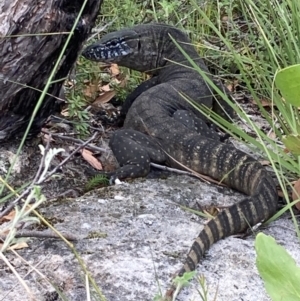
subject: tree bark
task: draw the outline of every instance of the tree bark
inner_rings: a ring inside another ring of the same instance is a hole
[[[84,1],[83,0],[1,0],[0,5],[0,91],[1,95],[0,102],[0,142],[21,136],[25,131],[35,106],[58,58]],[[88,0],[82,15],[57,70],[53,81],[35,118],[31,129],[31,133],[37,133],[47,118],[59,109],[61,102],[58,98],[65,78],[74,64],[85,40],[88,36],[99,12],[103,0]]]

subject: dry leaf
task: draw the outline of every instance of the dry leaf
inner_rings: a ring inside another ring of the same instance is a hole
[[[110,101],[115,95],[115,91],[109,91],[102,94],[103,95],[98,96],[92,104],[96,106],[98,106],[104,103],[106,103]]]
[[[219,208],[218,208],[215,206],[211,206],[202,211],[204,212],[204,213],[214,217],[218,215],[220,211]]]
[[[116,79],[116,81],[119,85],[121,87],[125,87],[128,81],[128,79],[127,78],[123,78],[120,80]]]
[[[84,159],[93,167],[98,170],[102,170],[103,168],[101,163],[94,157],[92,152],[86,149],[82,149],[82,151],[81,153]]]
[[[89,84],[91,85],[88,85],[86,86],[84,91],[83,93],[86,97],[91,98],[93,98],[95,95],[97,91],[98,93],[98,89],[97,85]]]
[[[115,86],[119,85],[120,87],[124,87],[124,85],[121,86],[121,85],[124,81],[124,79],[122,80],[117,79],[119,78],[114,78],[111,83],[112,84],[117,85]]]
[[[4,216],[0,219],[0,223],[7,222],[7,221],[11,221],[15,216],[15,210],[12,210],[10,213]]]
[[[27,246],[29,245],[25,242],[22,242],[15,244],[8,248],[8,250],[17,250],[25,248],[29,247]]]
[[[111,64],[110,68],[111,74],[112,76],[116,76],[120,74],[119,66],[116,64]]]
[[[108,84],[101,86],[101,91],[106,92],[112,91],[111,90],[111,88],[109,84]]]
[[[260,160],[262,161],[258,161],[264,166],[269,166],[270,165],[270,161],[266,160]]]
[[[8,228],[4,228],[4,230],[0,231],[0,236],[7,236],[10,232],[11,230]]]
[[[233,80],[235,81],[231,81],[228,85],[227,83],[226,87],[230,92],[234,92],[239,83],[238,80]]]
[[[54,140],[52,136],[49,135],[51,134],[43,134],[42,137],[43,143],[46,144],[49,142],[53,142]],[[46,129],[43,130],[46,131]]]
[[[277,187],[277,192],[279,197],[284,198],[285,196],[282,190],[278,188]]]
[[[68,117],[69,115],[68,109],[65,109],[61,111],[61,115],[65,117]]]
[[[272,131],[268,136],[270,138],[274,140],[275,140],[277,136],[276,137],[276,133]]]
[[[265,107],[272,107],[272,103],[273,105],[275,104],[270,101],[271,100],[265,99],[260,99],[259,101],[262,106]],[[251,102],[254,104],[256,104],[255,98],[254,100],[253,98]]]
[[[74,82],[70,81],[67,81],[66,86],[67,84],[68,88],[73,88],[74,86]]]
[[[292,193],[292,199],[295,200],[300,199],[300,179],[298,179],[294,184],[294,185]],[[300,209],[300,200],[299,202],[295,204],[295,206],[299,211]]]
[[[4,216],[0,219],[0,224],[5,222],[13,220],[15,216],[15,210],[11,210],[13,211],[10,211],[10,213]],[[28,205],[25,210],[26,211],[30,210],[30,208]]]

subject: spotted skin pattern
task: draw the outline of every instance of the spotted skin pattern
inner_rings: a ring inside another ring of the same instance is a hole
[[[221,143],[219,138],[213,130],[207,126],[207,120],[183,96],[193,100],[197,104],[212,108],[223,115],[221,108],[224,107],[226,113],[231,113],[226,103],[215,106],[213,93],[200,74],[193,69],[186,60],[184,56],[174,44],[170,35],[178,42],[185,51],[209,77],[208,71],[204,63],[185,34],[176,28],[162,24],[142,24],[129,29],[125,29],[105,35],[99,42],[92,45],[83,52],[84,56],[92,60],[108,62],[114,62],[132,69],[148,73],[156,79],[151,83],[137,88],[137,92],[132,94],[125,105],[127,113],[123,129],[115,132],[109,143],[120,165],[113,176],[121,178],[132,178],[144,176],[150,171],[150,162],[160,163],[179,168],[183,165],[199,173],[207,175],[222,182],[230,187],[248,195],[238,203],[222,211],[205,225],[191,247],[184,265],[177,274],[182,275],[186,272],[194,270],[204,254],[212,244],[225,237],[244,231],[249,227],[268,219],[276,212],[278,199],[276,186],[271,176],[260,163],[248,155],[229,144]],[[126,54],[119,56],[115,56],[111,54],[114,50],[112,44],[116,44],[116,53],[120,53],[118,41],[122,41]],[[171,300],[176,287],[171,286],[165,296],[165,300]]]
[[[144,177],[149,173],[150,169],[150,162],[157,163],[162,163],[166,162],[167,157],[163,150],[157,147],[157,143],[150,137],[142,133],[133,130],[121,129],[114,134],[110,140],[109,146],[111,147],[117,160],[121,166],[112,176],[114,180],[115,178],[124,179],[129,178]]]
[[[123,38],[118,38],[114,40],[110,42],[109,42],[101,47],[93,48],[92,46],[89,53],[89,57],[87,54],[86,58],[92,58],[95,60],[101,59],[105,58],[106,60],[110,59],[114,59],[116,57],[123,56],[127,55],[131,53],[131,49],[130,48],[126,43]]]
[[[109,145],[113,151],[114,154],[121,167],[112,175],[112,180],[117,178],[121,179],[143,177],[149,173],[150,169],[150,162],[161,164],[167,164],[168,157],[164,151],[159,146],[159,140],[155,140],[149,136],[137,131],[130,129],[124,129],[115,132],[110,141]],[[177,110],[173,115],[173,119],[186,127],[187,130],[194,132],[206,137],[211,138],[219,139],[218,134],[210,129],[203,120],[197,117],[192,113],[184,110]]]

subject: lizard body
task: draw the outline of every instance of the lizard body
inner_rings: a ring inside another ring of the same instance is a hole
[[[86,58],[97,61],[111,62],[150,74],[154,77],[147,82],[142,84],[125,103],[126,118],[123,129],[116,131],[110,141],[110,145],[120,165],[114,176],[122,179],[146,176],[150,169],[150,162],[164,164],[182,169],[183,165],[199,173],[207,175],[247,195],[243,200],[222,211],[213,219],[206,224],[194,242],[189,252],[186,260],[178,275],[194,270],[206,251],[215,242],[230,235],[245,231],[248,227],[268,219],[276,212],[278,199],[276,186],[271,176],[260,163],[248,155],[229,144],[221,143],[217,134],[207,126],[206,119],[181,96],[184,95],[195,102],[210,107],[214,107],[214,100],[211,90],[199,73],[192,68],[184,56],[174,44],[170,36],[174,38],[203,71],[209,74],[207,68],[188,38],[183,32],[171,26],[159,24],[142,24],[129,29],[125,29],[105,35],[100,41],[86,48],[83,53]],[[170,301],[175,288],[171,288],[164,297]],[[231,110],[223,104],[228,112]]]

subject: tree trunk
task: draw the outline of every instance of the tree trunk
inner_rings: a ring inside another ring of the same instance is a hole
[[[0,102],[0,142],[22,135],[26,129],[34,108],[57,60],[84,1],[80,0],[1,0],[0,5],[0,91],[1,95]],[[47,118],[59,109],[61,102],[58,98],[65,78],[74,64],[85,40],[88,36],[99,12],[102,0],[88,0],[82,15],[57,70],[52,83],[35,118],[31,129],[31,133],[37,133]]]

